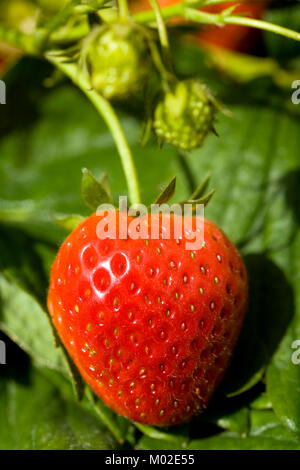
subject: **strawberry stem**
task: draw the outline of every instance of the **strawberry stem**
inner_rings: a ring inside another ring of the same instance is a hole
[[[121,19],[127,19],[129,16],[129,9],[127,0],[118,0],[119,10],[119,15]]]
[[[261,20],[252,18],[233,15],[223,19],[225,24],[230,24],[247,26],[265,30],[299,41],[300,41],[300,33],[281,26],[277,25]]]
[[[114,109],[106,99],[94,90],[91,87],[87,79],[83,73],[80,73],[76,64],[63,62],[58,58],[48,54],[47,59],[70,78],[74,84],[78,86],[93,104],[106,123],[115,141],[119,153],[125,176],[127,182],[129,197],[132,204],[139,204],[141,201],[140,191],[137,174],[131,150],[122,127]]]
[[[295,40],[300,41],[300,33],[265,21],[244,16],[233,15],[222,12],[218,14],[215,14],[199,11],[192,8],[184,8],[184,15],[185,19],[196,22],[219,25],[230,24],[241,25],[264,30],[279,34],[284,36]]]
[[[164,20],[162,16],[160,7],[157,0],[150,0],[150,2],[156,17],[156,21],[159,35],[160,42],[162,47],[163,54],[169,71],[172,73],[173,68],[171,55],[170,50],[170,46],[169,42],[167,29]]]
[[[231,14],[228,9],[216,14],[197,10],[196,7],[221,3],[224,1],[212,0],[210,1],[196,2],[186,0],[171,6],[161,8],[161,14],[164,19],[170,19],[178,16],[186,20],[202,24],[211,24],[216,25],[233,24],[269,31],[295,40],[300,41],[300,33],[287,28],[264,21],[248,17]],[[134,20],[138,23],[146,24],[154,22],[156,18],[154,12],[150,10],[138,13],[133,16]]]

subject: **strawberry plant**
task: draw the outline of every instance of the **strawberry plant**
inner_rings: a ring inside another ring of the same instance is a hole
[[[300,449],[299,346],[300,341],[299,282],[300,245],[299,182],[299,109],[291,99],[294,84],[299,78],[299,6],[296,2],[237,5],[219,0],[149,1],[146,7],[143,2],[93,0],[89,1],[13,0],[1,10],[0,34],[2,57],[8,62],[1,77],[6,86],[6,105],[1,105],[0,121],[0,449],[104,449],[109,450]],[[208,32],[219,31],[235,40],[226,48],[215,47],[227,42],[216,35],[208,48]],[[142,212],[163,204],[168,212],[152,218]],[[113,214],[120,218],[113,220],[109,234],[100,232]],[[191,235],[204,234],[198,247],[191,247]],[[188,207],[191,211],[182,218],[170,209]],[[249,31],[260,31],[250,49]],[[167,236],[170,229],[183,228],[179,236]],[[151,232],[157,220],[157,239]],[[204,207],[205,216],[198,214],[198,206]],[[116,212],[120,196],[123,203]]]

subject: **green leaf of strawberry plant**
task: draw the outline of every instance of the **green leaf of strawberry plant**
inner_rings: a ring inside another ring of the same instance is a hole
[[[272,408],[272,404],[266,392],[264,392],[255,399],[250,405],[252,409],[261,410],[271,410]]]
[[[216,421],[216,424],[222,428],[233,432],[246,439],[248,433],[248,429],[249,411],[246,406],[241,408],[228,414],[225,412],[223,416],[219,417]]]
[[[146,436],[152,439],[167,442],[171,444],[171,445],[175,445],[182,449],[186,448],[188,443],[188,436],[181,432],[182,427],[181,425],[179,433],[168,433],[156,428],[138,423],[136,423],[136,427]]]
[[[286,333],[273,357],[267,372],[267,387],[268,395],[275,411],[284,424],[300,439],[300,398],[299,393],[300,385],[300,365],[293,357],[295,350],[292,345],[300,339],[300,281],[299,277],[300,261],[300,234],[297,235],[291,248],[292,256],[290,262],[291,278],[291,282],[294,288],[294,300],[295,304],[294,309],[294,315]]]
[[[299,450],[299,443],[298,443],[292,439],[278,439],[271,437],[253,436],[249,436],[245,439],[240,437],[234,437],[229,433],[226,432],[218,437],[206,438],[192,442],[188,447],[188,450]]]
[[[289,430],[285,428],[274,412],[271,410],[252,410],[250,413],[250,436],[258,436],[276,439],[277,441],[286,440],[290,440],[295,442],[298,449],[300,445],[300,440],[295,438]]]
[[[66,216],[70,221],[70,216],[74,221],[73,216],[66,215],[56,212],[52,209],[46,208],[44,204],[31,200],[8,200],[2,199],[0,202],[0,222],[8,227],[20,228],[30,234],[35,236],[40,240],[52,243],[56,243],[64,238],[66,226],[62,227],[62,225],[66,220]]]
[[[0,329],[4,332],[25,351],[39,364],[58,370],[64,374],[68,374],[68,369],[61,350],[55,347],[54,337],[51,328],[49,319],[36,299],[22,288],[15,282],[8,280],[0,273],[0,297],[1,301],[0,322]]]
[[[208,188],[211,178],[211,173],[208,173],[204,179],[196,189],[194,190],[189,199],[192,200],[196,200],[202,198],[205,194]]]
[[[64,348],[54,351],[54,342],[61,344],[50,322],[45,305],[45,295],[47,288],[48,271],[46,274],[43,264],[42,256],[50,256],[52,261],[52,249],[42,244],[38,247],[44,251],[43,255],[37,252],[36,242],[17,230],[0,228],[0,244],[2,255],[0,266],[0,275],[1,279],[0,298],[2,309],[0,316],[0,322],[3,330],[17,342],[22,342],[23,346],[33,357],[39,363],[43,362],[43,357],[47,366],[55,368],[70,375],[79,400],[82,396],[83,388],[82,380],[76,368]],[[23,333],[24,321],[27,326],[27,331]],[[19,250],[19,258],[15,257],[16,250]],[[30,321],[34,324],[35,328],[30,328]]]
[[[223,427],[229,426],[230,431],[221,432],[217,435],[200,439],[191,440],[187,447],[188,450],[278,450],[300,450],[300,443],[284,426],[272,411],[260,411],[252,410],[247,418],[248,434],[241,437],[238,426],[235,431],[231,430],[232,422],[228,422],[225,417],[219,424]],[[141,438],[137,446],[138,449],[145,450],[149,450],[158,449],[163,450],[174,449],[179,450],[181,446],[175,443],[170,443],[147,436]],[[241,424],[244,419],[240,420],[243,414],[245,417],[245,411],[242,411],[238,420]]]
[[[129,421],[121,416],[119,417],[108,407],[99,399],[98,399],[90,389],[87,390],[87,395],[90,401],[93,405],[96,413],[100,418],[103,423],[105,423],[120,444],[124,443],[129,424]]]
[[[75,404],[64,399],[55,386],[40,373],[31,368],[22,371],[19,364],[17,375],[11,376],[0,375],[0,450],[49,450],[53,449],[66,450],[98,450],[115,449],[117,444],[113,437],[101,423],[90,413],[82,409]]]
[[[71,378],[74,385],[74,390],[79,400],[83,397],[83,382],[72,360],[61,345],[61,349],[55,346],[55,335],[48,316],[36,299],[20,287],[15,282],[7,280],[0,272],[0,299],[1,303],[0,322],[0,329],[5,333],[31,356],[36,363],[57,370]],[[56,340],[58,345],[60,344],[58,338]]]

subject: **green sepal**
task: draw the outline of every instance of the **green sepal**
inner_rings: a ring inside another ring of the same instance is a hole
[[[96,210],[100,204],[112,203],[112,199],[106,175],[102,178],[99,182],[88,169],[84,168],[82,171],[83,175],[82,174],[81,188],[82,196],[85,202],[88,206],[94,210]]]
[[[52,58],[57,59],[62,63],[67,63],[65,64],[71,63],[75,63],[76,61],[79,57],[79,50],[78,45],[74,45],[76,46],[71,46],[62,50],[60,49],[56,49],[48,51],[46,56],[50,59]]]
[[[211,176],[209,172],[202,182],[196,189],[188,200],[183,201],[179,203],[182,207],[186,204],[192,204],[192,212],[195,213],[196,211],[196,206],[202,204],[205,208],[216,191],[215,189],[207,192]],[[153,203],[160,205],[168,202],[174,195],[176,187],[176,175],[170,182],[162,191]]]
[[[165,187],[156,199],[153,204],[162,204],[166,203],[174,196],[176,185],[176,176],[174,176],[170,183]]]
[[[194,200],[191,200],[183,201],[179,203],[182,207],[186,204],[188,204],[192,205],[192,213],[194,214],[196,211],[196,206],[201,204],[204,205],[205,208],[209,202],[214,194],[216,190],[214,188],[213,190],[209,192],[209,193],[202,197]]]
[[[201,183],[194,191],[188,200],[184,201],[183,200],[180,204],[183,208],[184,204],[190,204],[194,207],[192,207],[192,212],[195,213],[196,211],[196,206],[202,204],[205,208],[209,202],[214,194],[216,190],[214,189],[208,192],[207,192],[211,177],[211,172],[209,172],[205,177]]]
[[[71,214],[73,215],[53,215],[53,217],[56,223],[67,231],[71,232],[85,219],[83,216],[75,214]]]
[[[195,190],[190,197],[190,200],[196,200],[204,196],[205,193],[209,185],[211,177],[211,172],[209,172],[201,183]]]
[[[164,430],[150,426],[135,422],[135,426],[145,435],[153,439],[157,439],[158,440],[176,444],[178,445],[178,449],[186,448],[189,440],[188,435],[188,431],[187,427],[181,426],[179,434],[175,433],[173,434],[169,433]]]
[[[113,198],[112,197],[112,193],[109,181],[109,178],[107,173],[104,173],[101,178],[100,182],[105,190],[109,197],[110,202],[112,202]]]
[[[209,192],[209,193],[198,199],[193,201],[192,202],[196,204],[202,204],[206,207],[209,202],[216,191],[216,189],[214,189]]]

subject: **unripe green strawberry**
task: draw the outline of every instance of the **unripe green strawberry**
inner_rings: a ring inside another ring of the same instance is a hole
[[[149,74],[150,64],[150,57],[146,38],[141,28],[129,22],[123,23],[119,22],[107,26],[104,30],[100,29],[98,33],[94,38],[90,47],[88,58],[92,84],[95,89],[108,99],[125,99],[137,93],[144,85]]]
[[[183,150],[190,150],[201,147],[208,133],[213,130],[214,119],[216,108],[212,98],[206,87],[194,79],[189,79],[184,81],[179,82],[172,90],[165,93],[162,100],[158,104],[154,113],[154,120],[153,124],[156,135],[163,141],[165,141]]]

